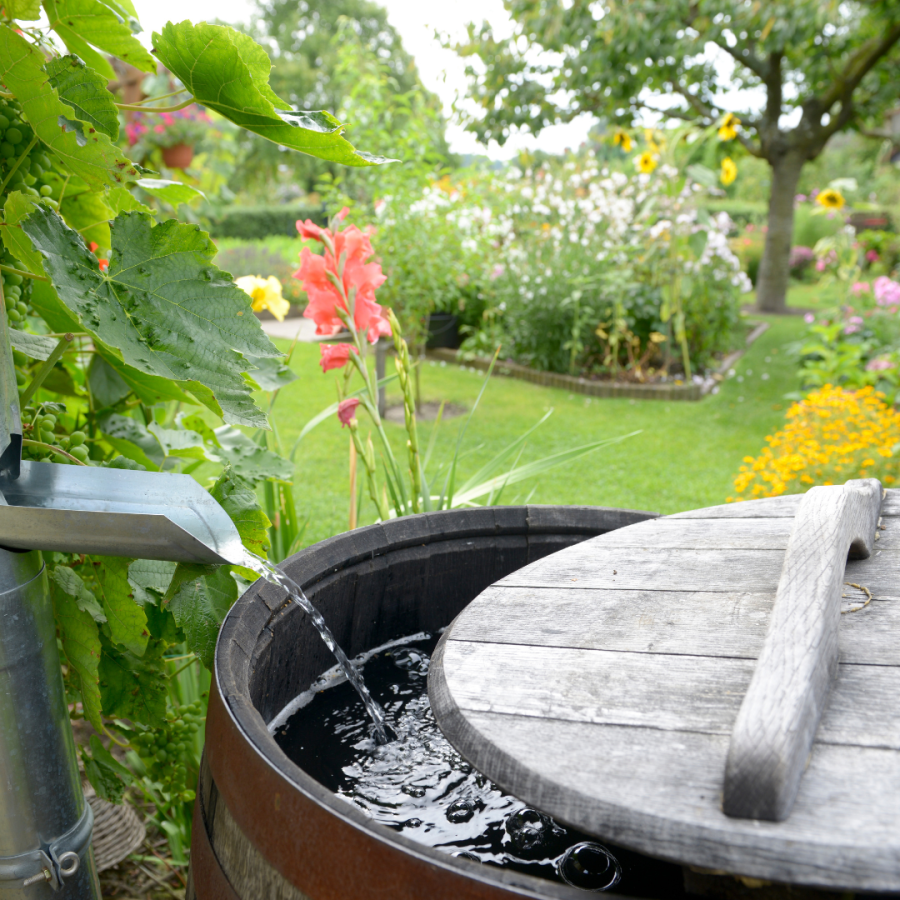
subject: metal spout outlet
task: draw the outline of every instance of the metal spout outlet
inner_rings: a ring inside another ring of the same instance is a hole
[[[53,612],[40,549],[208,564],[240,563],[246,556],[235,526],[220,506],[191,476],[19,461],[0,473],[0,841],[0,900],[39,900],[53,897],[68,900],[99,900],[99,888],[90,847],[92,815],[83,795],[61,673]]]

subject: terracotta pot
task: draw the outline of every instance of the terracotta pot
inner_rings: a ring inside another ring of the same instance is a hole
[[[194,146],[181,143],[170,147],[162,148],[162,155],[165,165],[170,168],[185,169],[190,165],[194,155]]]

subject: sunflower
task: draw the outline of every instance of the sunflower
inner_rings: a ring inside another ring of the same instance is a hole
[[[632,149],[633,143],[632,139],[628,133],[621,129],[618,129],[613,136],[613,141],[614,145],[621,146],[622,150],[627,153]]]
[[[649,151],[645,151],[636,158],[635,163],[640,172],[644,174],[648,174],[653,172],[657,166],[657,160],[653,153]]]
[[[737,135],[737,128],[741,120],[732,113],[728,113],[722,121],[718,130],[718,135],[721,141],[729,141],[735,139]]]
[[[720,178],[723,185],[727,186],[732,184],[736,179],[738,170],[736,165],[730,157],[723,158],[721,165]]]
[[[845,203],[845,199],[841,193],[837,190],[832,188],[827,188],[819,193],[816,198],[816,202],[828,209],[840,209],[844,207]]]

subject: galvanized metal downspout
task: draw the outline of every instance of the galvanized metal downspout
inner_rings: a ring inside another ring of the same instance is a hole
[[[62,679],[55,624],[45,571],[39,551],[20,553],[0,550],[0,899],[5,900],[98,900],[100,893],[90,845],[92,817],[82,791]]]

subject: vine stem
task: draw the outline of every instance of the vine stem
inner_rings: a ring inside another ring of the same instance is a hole
[[[87,466],[88,464],[78,459],[67,452],[53,445],[31,439],[23,439],[22,446],[30,446],[50,451],[64,457],[70,461],[82,466]]]
[[[192,96],[191,98],[179,104],[169,107],[147,107],[137,104],[115,104],[118,109],[126,111],[133,111],[155,113],[175,112],[188,107],[196,102]]]
[[[0,185],[0,194],[3,194],[10,180],[19,168],[30,152],[37,143],[39,138],[35,134],[26,148],[17,160],[6,177]]]
[[[62,356],[69,347],[74,338],[73,333],[66,333],[48,357],[31,382],[22,394],[20,398],[20,406],[24,408],[53,368],[56,363]]]
[[[6,272],[35,280],[46,282],[49,282],[48,277],[36,275],[35,274],[6,265],[0,264],[0,271]]]

